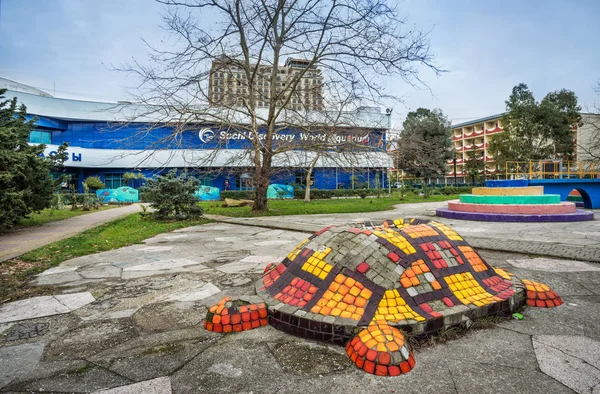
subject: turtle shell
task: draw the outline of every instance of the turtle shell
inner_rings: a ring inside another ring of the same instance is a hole
[[[355,335],[357,331],[374,322],[385,321],[388,325],[400,327],[405,331],[416,333],[428,332],[464,322],[468,318],[511,312],[525,303],[524,285],[520,280],[502,270],[492,268],[464,239],[449,227],[439,222],[417,219],[395,219],[376,224],[369,222],[324,228],[301,243],[289,253],[283,261],[270,267],[256,283],[257,293],[269,308],[270,324],[293,334],[314,339],[344,343]]]

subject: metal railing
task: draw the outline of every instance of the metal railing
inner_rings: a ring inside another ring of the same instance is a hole
[[[582,179],[587,178],[591,179],[600,177],[600,167],[590,160],[584,161],[540,160],[542,161],[506,161],[505,170],[506,179]]]

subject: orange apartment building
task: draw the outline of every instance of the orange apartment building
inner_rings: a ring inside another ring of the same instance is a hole
[[[502,121],[503,114],[496,114],[488,117],[477,119],[452,126],[452,137],[454,149],[456,153],[456,177],[458,182],[462,184],[465,175],[463,169],[465,162],[473,155],[469,152],[473,151],[476,160],[481,160],[485,162],[485,175],[493,178],[503,173],[502,169],[498,168],[492,156],[488,151],[490,141],[499,133],[503,132]],[[450,158],[447,162],[446,182],[451,182],[454,178],[454,160]]]
[[[505,168],[499,168],[492,155],[488,150],[490,142],[495,136],[504,131],[502,121],[503,113],[494,115],[458,124],[452,126],[452,137],[456,158],[456,179],[458,183],[464,182],[467,174],[463,171],[464,165],[472,155],[470,152],[474,152],[475,159],[485,161],[485,178],[492,179],[505,175]],[[572,126],[575,149],[574,159],[589,160],[589,148],[594,135],[600,131],[600,115],[594,114],[582,113],[582,120],[580,124]],[[452,159],[447,161],[446,183],[454,182],[454,161]]]

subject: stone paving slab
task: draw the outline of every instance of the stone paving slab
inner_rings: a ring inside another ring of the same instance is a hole
[[[306,238],[307,233],[227,223],[212,223],[158,236],[146,241],[146,246],[170,247],[149,253],[137,251],[145,246],[136,245],[71,260],[37,278],[56,285],[56,301],[75,302],[78,293],[89,292],[96,300],[67,313],[0,324],[0,392],[94,392],[105,390],[109,393],[156,392],[201,393],[305,393],[309,392],[354,393],[372,392],[433,393],[565,393],[597,391],[600,332],[600,274],[593,263],[531,257],[521,254],[482,251],[483,257],[492,265],[504,268],[525,278],[542,281],[554,287],[566,302],[563,306],[548,310],[525,308],[523,320],[509,320],[485,330],[472,331],[454,340],[415,351],[416,367],[407,375],[393,378],[373,376],[358,370],[346,356],[343,348],[293,337],[269,326],[237,334],[221,335],[203,330],[202,323],[208,308],[225,295],[236,297],[254,295],[254,281],[260,277],[261,265],[285,255],[294,244]],[[126,277],[124,268],[184,259],[197,263],[171,269],[143,271],[145,276]],[[335,215],[322,215],[322,220],[369,219],[361,214],[339,218]],[[473,227],[469,234],[485,234],[487,230]],[[241,268],[233,272],[222,272],[225,266]],[[215,241],[219,237],[235,238],[228,242]],[[561,229],[548,228],[549,232],[559,234]],[[264,241],[281,241],[257,245]]]
[[[68,313],[87,305],[95,300],[91,293],[87,292],[81,292],[83,293],[67,294],[52,296],[41,296],[13,302],[0,306],[0,323],[4,323],[25,320],[40,317]]]
[[[542,335],[540,336],[533,336],[532,341],[539,366],[542,372],[549,376],[554,378],[568,387],[579,393],[589,393],[600,384],[600,350],[600,342],[581,336],[564,336]]]
[[[118,387],[112,389],[96,391],[92,394],[165,394],[171,394],[171,383],[169,377],[162,377],[129,385]]]

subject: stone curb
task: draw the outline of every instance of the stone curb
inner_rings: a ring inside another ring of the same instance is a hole
[[[600,263],[600,248],[592,246],[583,246],[552,242],[545,242],[529,240],[524,241],[518,240],[506,240],[487,237],[465,236],[464,238],[473,246],[477,248],[498,251],[540,255],[543,256],[565,258],[569,259]],[[322,229],[322,225],[311,225],[286,222],[281,222],[263,221],[258,218],[235,218],[217,215],[205,215],[206,218],[225,223],[274,229],[293,231],[312,234]]]

